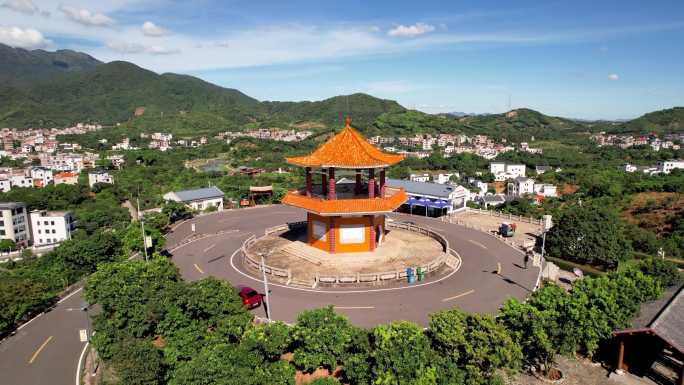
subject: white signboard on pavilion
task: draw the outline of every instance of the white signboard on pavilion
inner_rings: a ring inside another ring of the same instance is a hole
[[[340,236],[340,244],[352,244],[363,243],[365,240],[365,226],[362,224],[341,224],[339,228]]]

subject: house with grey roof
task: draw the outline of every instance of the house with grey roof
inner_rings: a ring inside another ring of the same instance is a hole
[[[407,210],[412,212],[413,207],[424,208],[426,216],[430,212],[436,216],[466,209],[466,203],[469,193],[464,187],[457,185],[443,184],[395,179],[388,178],[385,185],[389,187],[403,188],[409,197],[403,206]]]
[[[212,187],[188,190],[169,192],[163,195],[163,199],[166,201],[173,201],[183,203],[193,210],[199,211],[216,208],[219,211],[223,210],[223,204],[224,194],[221,190],[214,186]]]
[[[632,320],[630,327],[613,332],[613,339],[617,358],[615,362],[618,370],[626,370],[637,375],[654,378],[670,377],[671,383],[680,385],[684,384],[684,285],[668,289],[660,299],[642,304],[638,316]]]

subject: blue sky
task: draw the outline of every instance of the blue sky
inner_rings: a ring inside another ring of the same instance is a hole
[[[684,2],[680,0],[664,1],[523,1],[322,1],[261,1],[77,0],[0,0],[0,42],[20,47],[54,49],[69,48],[84,51],[104,61],[127,60],[154,71],[188,73],[226,87],[236,88],[261,100],[318,100],[341,94],[360,92],[397,100],[405,106],[429,112],[504,112],[510,108],[529,107],[549,114],[582,118],[632,118],[652,110],[684,105]]]

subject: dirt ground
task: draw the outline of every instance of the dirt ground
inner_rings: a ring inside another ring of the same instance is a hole
[[[468,211],[464,212],[458,213],[451,218],[454,223],[461,221],[470,225],[480,227],[489,232],[496,232],[501,224],[504,222],[517,224],[517,229],[515,234],[512,238],[515,243],[521,245],[527,241],[534,241],[536,238],[535,234],[540,233],[540,227],[539,225],[507,219],[499,217],[481,214],[473,211]]]
[[[267,264],[275,267],[292,270],[293,279],[308,281],[313,280],[317,273],[321,275],[329,275],[384,272],[393,271],[426,264],[432,261],[443,253],[442,246],[439,242],[427,236],[399,229],[390,229],[386,235],[383,243],[374,252],[348,253],[329,254],[304,244],[297,245],[304,249],[302,253],[311,256],[313,260],[321,261],[320,265],[282,250],[294,241],[305,242],[305,230],[299,231],[295,234],[286,233],[282,235],[275,234],[261,238],[249,248],[248,252],[257,255],[262,252],[267,254],[271,250],[275,250],[266,259]]]
[[[557,358],[557,363],[556,367],[562,371],[564,376],[563,385],[656,385],[652,381],[625,373],[618,375],[614,373],[610,373],[604,368],[592,363],[586,359],[574,359],[561,356]],[[545,385],[549,382],[545,382],[529,374],[519,374],[514,376],[505,382],[509,385]]]

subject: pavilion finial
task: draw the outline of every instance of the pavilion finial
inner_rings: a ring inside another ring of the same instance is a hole
[[[345,119],[345,128],[350,128],[351,122],[351,118],[350,116],[346,116]]]

